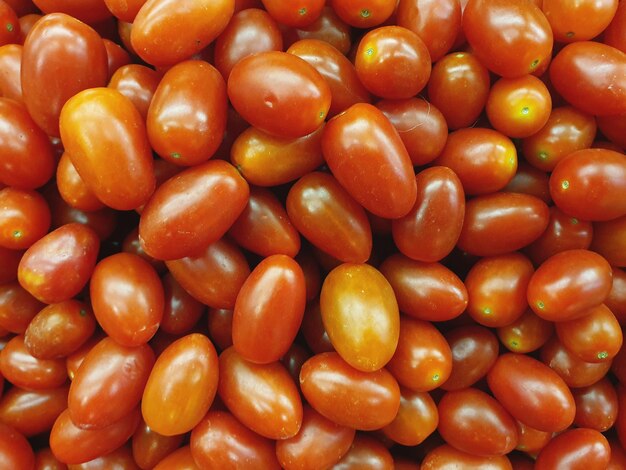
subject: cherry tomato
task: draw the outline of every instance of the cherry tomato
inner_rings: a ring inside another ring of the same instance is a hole
[[[117,18],[122,21],[132,23],[140,9],[146,2],[146,0],[103,0],[109,11]]]
[[[385,436],[402,445],[407,446],[415,446],[420,444],[437,429],[439,418],[437,407],[434,401],[428,392],[414,392],[401,386],[401,394],[400,407],[398,413],[393,421],[382,429]]]
[[[566,4],[557,0],[543,0],[542,9],[549,22],[556,41],[563,42],[586,41],[598,36],[610,23],[614,16],[618,7],[618,0],[608,0],[596,1],[586,0],[571,4]]]
[[[116,70],[125,65],[129,64],[131,60],[129,53],[125,49],[119,45],[108,39],[103,39],[103,40],[107,54],[108,64],[108,73],[107,78],[110,80]]]
[[[34,190],[22,190],[8,187],[0,190],[0,207],[4,213],[0,224],[0,244],[7,248],[19,250],[27,248],[46,234],[50,226],[51,217],[48,205],[43,197]]]
[[[4,394],[0,403],[0,421],[12,427],[26,437],[30,437],[50,431],[56,419],[67,408],[68,386],[64,386],[46,390],[30,390],[14,387]]]
[[[185,446],[168,455],[155,466],[153,470],[200,470],[200,467],[197,466],[190,450],[190,446]]]
[[[23,253],[21,250],[13,250],[2,247],[0,247],[0,284],[6,284],[16,279],[17,275],[18,266]],[[0,305],[2,305],[4,301],[0,300]],[[2,307],[0,307],[0,312],[2,312]],[[0,293],[0,299],[3,297]],[[2,291],[1,287],[0,291]]]
[[[240,289],[234,308],[232,331],[234,347],[241,357],[252,362],[266,364],[276,361],[286,353],[295,338],[303,318],[306,303],[304,274],[296,261],[286,255],[273,255],[264,259],[252,272]]]
[[[32,447],[23,435],[11,427],[3,423],[0,423],[0,465],[9,469],[33,469],[35,464],[35,459]]]
[[[623,3],[619,2],[614,16],[611,22],[604,31],[604,38],[603,42],[606,44],[616,48],[626,53],[626,29],[623,28],[626,24],[626,7]]]
[[[219,351],[222,351],[233,345],[232,336],[232,330],[233,310],[225,309],[209,309],[208,316],[208,328],[209,336]]]
[[[586,250],[567,250],[554,255],[543,262],[533,275],[528,286],[527,296],[530,307],[542,318],[552,321],[560,321],[569,320],[580,317],[586,314],[588,309],[597,306],[603,302],[610,292],[612,281],[612,272],[610,266],[606,260],[596,253]]]
[[[551,432],[540,431],[530,427],[518,421],[516,421],[519,439],[516,449],[524,452],[534,454],[539,452],[553,437],[553,433]]]
[[[134,49],[141,58],[148,63],[157,66],[173,65],[199,52],[214,40],[226,27],[234,12],[234,0],[206,0],[196,1],[191,4],[182,4],[176,0],[147,0],[139,10],[134,20],[131,32],[131,42]]]
[[[414,205],[417,195],[417,188],[410,158],[396,130],[383,113],[372,105],[361,103],[352,106],[346,111],[330,120],[323,131],[322,146],[324,157],[333,174],[346,190],[367,210],[382,217],[397,218],[406,215]]]
[[[626,85],[617,78],[626,74],[626,54],[617,49],[601,43],[585,41],[569,44],[558,53],[552,62],[550,68],[550,79],[556,91],[572,105],[587,113],[601,116],[622,114],[626,113]]]
[[[40,302],[27,291],[17,282],[9,282],[4,284],[0,285],[0,327],[7,331],[19,334],[23,334],[27,329],[33,319],[44,306],[41,302]]]
[[[58,164],[56,174],[57,189],[60,195],[67,204],[76,209],[87,211],[93,211],[101,209],[105,206],[87,185],[78,173],[67,152],[64,152]]]
[[[4,1],[0,2],[0,22],[5,26],[0,31],[0,45],[12,44],[19,42],[20,30],[20,24],[16,13],[11,6]]]
[[[470,45],[482,63],[493,72],[503,77],[513,78],[522,76],[533,72],[545,62],[550,60],[553,42],[553,35],[548,21],[540,9],[531,2],[510,2],[506,0],[469,0],[463,14],[463,30]]]
[[[291,30],[291,36],[287,33],[286,38],[287,45],[302,39],[317,39],[326,42],[334,47],[343,54],[347,54],[350,50],[351,46],[351,30],[350,26],[337,16],[333,8],[329,6],[325,6],[317,20],[307,27]]]
[[[539,361],[528,356],[519,354],[507,353],[499,357],[487,375],[488,385],[495,397],[514,418],[538,430],[556,432],[564,430],[572,424],[575,414],[575,405],[573,397],[565,382],[551,369]]]
[[[68,470],[67,466],[56,459],[50,448],[43,448],[36,452],[35,457],[35,470]]]
[[[23,102],[20,71],[21,67],[23,47],[17,44],[7,44],[0,47],[0,92],[2,96],[12,99],[16,101]]]
[[[300,376],[300,387],[304,396],[312,407],[318,412],[335,423],[360,430],[371,430],[378,429],[392,422],[398,412],[400,404],[400,389],[394,377],[385,369],[369,372],[360,371],[352,367],[335,352],[316,354],[303,365]]]
[[[609,116],[598,116],[597,121],[598,127],[604,136],[614,144],[620,148],[614,148],[613,150],[621,151],[626,148],[626,131],[625,133],[626,125],[626,114],[621,115]]]
[[[135,106],[144,120],[145,121],[147,117],[149,106],[160,82],[160,78],[157,72],[147,67],[137,64],[130,64],[119,67],[112,76],[109,82],[108,87],[116,90],[129,99]]]
[[[612,269],[613,277],[613,281],[611,290],[605,301],[606,306],[610,308],[620,323],[621,325],[626,318],[626,272],[622,269],[614,268]]]
[[[54,230],[37,241],[25,252],[20,262],[18,270],[18,279],[21,285],[40,301],[47,303],[55,303],[70,299],[81,291],[88,281],[94,269],[99,248],[99,241],[95,232],[86,226],[75,223],[71,223]]]
[[[138,405],[154,362],[154,353],[147,344],[136,347],[126,347],[118,344],[110,338],[105,338],[89,351],[72,381],[68,399],[68,408],[72,422],[77,426],[84,429],[99,429],[111,425],[128,415]]]
[[[431,65],[429,53],[427,47],[417,34],[410,30],[399,26],[384,26],[369,31],[360,41],[355,58],[355,67],[358,77],[363,84],[372,94],[389,99],[406,99],[415,96],[426,86],[431,72]]]
[[[138,466],[143,469],[155,467],[159,462],[179,448],[185,435],[164,436],[157,433],[150,428],[145,422],[141,422],[132,437],[132,451],[133,457]]]
[[[505,456],[477,456],[463,452],[449,445],[442,445],[428,452],[421,464],[421,470],[434,470],[458,468],[462,468],[465,470],[513,470],[510,460]]]
[[[215,160],[188,169],[174,176],[160,186],[143,210],[139,224],[139,236],[143,247],[147,254],[157,259],[170,260],[196,255],[208,246],[222,237],[245,208],[249,197],[249,186],[233,166],[221,160]],[[183,201],[179,198],[181,190],[187,194]]]
[[[58,12],[64,13],[86,23],[95,23],[106,19],[110,17],[111,13],[108,9],[103,0],[89,0],[78,3],[71,0],[33,0],[33,3],[45,14]]]
[[[396,6],[396,2],[392,0],[331,0],[330,4],[338,16],[349,25],[361,28],[370,28],[378,25],[386,21],[392,14]]]
[[[325,4],[325,0],[305,0],[292,5],[286,4],[280,0],[262,0],[264,6],[271,16],[280,23],[293,27],[306,27],[313,23],[319,16]]]
[[[575,389],[572,391],[576,405],[576,414],[574,423],[577,427],[594,429],[600,432],[604,432],[613,426],[617,417],[618,409],[618,395],[614,387],[608,378],[604,378],[596,383],[587,387]]]
[[[201,334],[193,333],[179,339],[166,348],[157,359],[144,390],[141,407],[144,420],[149,427],[158,433],[167,436],[182,434],[191,430],[199,423],[213,402],[217,389],[219,372],[217,354],[210,340]],[[167,414],[162,412],[168,410]]]
[[[124,445],[112,452],[84,463],[76,465],[71,465],[67,468],[70,470],[103,470],[113,468],[121,470],[140,470],[134,460],[129,446]]]
[[[194,460],[203,468],[236,468],[243,465],[253,467],[260,470],[274,470],[280,468],[272,441],[253,432],[243,425],[228,412],[220,411],[210,411],[192,431],[190,442],[190,449]]]
[[[534,351],[538,349],[548,341],[554,332],[554,327],[553,323],[543,319],[535,314],[529,307],[518,319],[507,325],[498,328],[497,333],[500,340],[505,347],[512,352],[521,353],[526,353]]]
[[[528,194],[537,197],[548,204],[552,203],[549,191],[549,175],[542,171],[529,165],[524,161],[518,162],[518,168],[515,175],[503,189],[503,192],[512,192]]]
[[[24,44],[21,74],[24,101],[33,120],[49,135],[59,136],[59,117],[65,102],[80,91],[105,85],[108,77],[107,53],[101,38],[93,29],[80,21],[63,13],[52,13],[44,17],[33,26]],[[103,3],[99,0],[95,3]]]
[[[374,468],[382,470],[391,470],[395,468],[393,457],[387,448],[379,441],[366,435],[357,435],[350,449],[337,464],[332,467],[335,470],[347,470],[357,468]]]
[[[597,470],[606,469],[610,460],[610,447],[606,438],[599,431],[584,428],[569,430],[552,439],[540,452],[535,463],[535,470],[551,470],[557,468]]]
[[[160,329],[167,333],[175,335],[182,335],[188,333],[198,321],[205,310],[205,306],[185,291],[171,274],[167,273],[161,280],[163,285],[164,297],[165,300],[164,305],[163,317],[160,324]]]
[[[288,372],[281,363],[275,362],[268,364],[255,364],[247,361],[237,353],[235,349],[231,347],[222,352],[219,358],[220,378],[218,388],[219,396],[232,414],[248,428],[260,435],[272,439],[284,439],[295,436],[301,427],[303,412],[301,399],[296,386]]]

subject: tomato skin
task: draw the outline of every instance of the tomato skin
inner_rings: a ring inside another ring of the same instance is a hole
[[[161,80],[151,102],[147,116],[146,126],[151,147],[163,158],[173,163],[184,166],[191,166],[199,164],[211,158],[220,145],[226,128],[227,104],[226,83],[217,69],[203,61],[191,60],[178,63],[167,71]],[[188,86],[193,83],[193,87]]]
[[[13,43],[18,43],[20,35],[20,23],[17,14],[10,5],[3,1],[0,5],[0,21],[5,25],[0,32],[0,45],[12,44]]]
[[[140,9],[146,2],[146,0],[104,0],[104,2],[109,11],[118,19],[125,22],[132,23]]]
[[[306,27],[313,23],[319,16],[325,4],[325,0],[310,0],[302,1],[297,4],[290,5],[286,5],[280,0],[262,0],[264,7],[277,22],[289,26],[298,28],[302,27]]]
[[[309,64],[295,55],[277,51],[267,51],[245,57],[234,66],[228,79],[228,95],[233,106],[250,124],[263,131],[278,137],[289,138],[304,137],[319,128],[328,114],[331,100],[330,88],[321,75]]]
[[[0,183],[19,189],[33,189],[43,186],[53,175],[56,163],[52,147],[48,138],[32,119],[24,106],[16,101],[1,96],[0,101]],[[25,137],[19,139],[20,135]]]
[[[535,351],[545,344],[552,336],[554,332],[554,324],[537,316],[529,307],[518,319],[513,322],[497,329],[497,333],[500,340],[503,345],[512,352],[525,353]]]
[[[56,419],[67,408],[68,386],[64,386],[47,390],[30,390],[13,387],[3,395],[0,405],[0,420],[5,424],[10,426],[27,437],[50,431]]]
[[[547,204],[552,203],[549,191],[549,175],[546,173],[531,166],[524,161],[520,161],[515,175],[503,189],[503,192],[511,192],[528,194],[539,198]]]
[[[593,224],[593,238],[591,244],[591,249],[599,253],[613,266],[626,267],[626,247],[625,243],[626,225],[626,215],[619,218],[604,222],[597,222]]]
[[[289,47],[286,52],[296,55],[306,61],[318,71],[326,81],[329,86],[331,94],[331,102],[329,113],[331,117],[344,111],[354,104],[361,102],[371,102],[371,96],[361,82],[354,66],[341,52],[331,45],[321,40],[315,39],[305,39],[296,42]]]
[[[91,28],[78,20],[63,13],[54,13],[45,16],[34,25],[24,44],[21,73],[24,102],[34,120],[48,135],[59,136],[59,117],[65,102],[80,91],[105,85],[108,77],[108,67],[106,50],[100,36]]]
[[[525,424],[541,431],[559,432],[570,426],[574,420],[575,412],[575,405],[573,397],[565,382],[552,369],[535,359],[521,354],[507,353],[499,357],[487,375],[488,385],[495,397],[513,417]]]
[[[96,322],[90,308],[84,303],[72,299],[63,302],[46,306],[33,318],[25,332],[25,344],[31,354],[35,357],[43,359],[49,359],[68,356],[74,352],[91,337],[95,330]]]
[[[13,250],[2,247],[0,247],[0,284],[6,284],[16,279],[18,267],[20,261],[23,253],[21,250]],[[0,300],[0,306],[2,303]],[[1,307],[0,311],[2,311]]]
[[[436,404],[428,392],[413,392],[401,386],[401,394],[400,407],[398,413],[392,422],[383,428],[382,431],[386,437],[404,446],[413,446],[421,444],[430,435],[436,430],[439,420],[439,416]]]
[[[61,197],[70,206],[77,209],[87,211],[95,211],[105,207],[103,203],[98,199],[90,188],[86,185],[84,181],[78,173],[67,152],[63,152],[60,160],[57,166],[56,177],[57,188]]]
[[[448,380],[441,385],[441,389],[449,391],[458,390],[471,386],[484,377],[493,365],[498,357],[499,347],[497,339],[491,331],[479,325],[469,325],[451,330],[445,333],[445,338],[450,347],[452,359],[452,369]]]
[[[235,349],[231,347],[222,352],[219,358],[220,374],[218,389],[219,396],[232,414],[247,427],[258,434],[270,439],[284,439],[295,436],[301,427],[303,413],[302,402],[296,386],[288,372],[281,363],[275,362],[268,364],[255,364],[247,361],[238,354]]]
[[[135,51],[144,61],[156,66],[163,66],[172,65],[190,57],[202,50],[216,38],[226,27],[234,12],[234,0],[204,0],[196,1],[190,4],[181,3],[176,0],[147,0],[139,10],[134,20],[131,32],[131,42]],[[162,13],[167,10],[167,14]]]
[[[540,452],[535,463],[535,470],[549,470],[557,468],[565,468],[573,470],[583,469],[594,470],[606,469],[610,460],[610,447],[606,438],[598,431],[585,428],[578,428],[569,430],[553,438]]]
[[[26,249],[46,234],[50,226],[50,210],[46,201],[40,194],[32,190],[21,190],[14,188],[8,187],[0,190],[0,205],[3,211],[3,216],[0,222],[0,245],[13,249]]]
[[[426,86],[431,72],[431,62],[427,47],[418,35],[411,30],[398,26],[384,26],[369,31],[360,41],[355,58],[355,67],[358,77],[363,84],[372,94],[388,99],[407,99],[415,96]]]
[[[619,2],[616,12],[610,24],[604,31],[604,37],[603,42],[608,45],[617,48],[626,54],[626,35],[625,31],[626,21],[626,7],[623,3]]]
[[[249,197],[249,186],[233,166],[221,160],[215,160],[188,169],[174,176],[159,187],[142,212],[139,224],[139,236],[143,247],[147,254],[157,259],[172,260],[195,255],[222,237],[245,208]],[[184,200],[180,199],[181,190],[187,195]]]
[[[618,8],[619,0],[583,1],[573,4],[565,5],[556,0],[543,0],[541,8],[549,22],[556,41],[568,43],[578,41],[585,41],[593,39],[605,30],[611,22]]]
[[[359,430],[371,430],[378,429],[392,422],[398,411],[400,403],[400,389],[397,382],[387,370],[383,369],[372,372],[364,372],[353,368],[335,352],[316,354],[303,365],[300,375],[300,387],[304,396],[312,407],[318,412],[335,423]]]
[[[572,391],[576,405],[576,416],[574,422],[575,425],[582,428],[590,428],[602,432],[606,431],[612,427],[617,419],[618,409],[618,396],[615,388],[609,379],[605,377],[593,385],[583,388],[575,389]]]
[[[370,225],[364,210],[346,191],[332,175],[320,172],[313,172],[304,176],[292,186],[287,196],[286,207],[289,217],[299,232],[314,245],[332,256],[344,262],[363,263],[369,259],[372,246],[372,237]]]
[[[435,166],[423,170],[416,175],[417,196],[415,205],[408,214],[401,218],[392,220],[392,233],[395,244],[402,253],[412,259],[425,262],[433,262],[440,261],[452,251],[458,240],[462,229],[465,212],[465,195],[461,181],[452,169],[442,166]]]
[[[60,12],[86,23],[94,23],[99,22],[111,17],[111,13],[106,6],[103,0],[88,0],[84,2],[77,3],[70,0],[33,0],[33,2],[44,14],[48,14],[56,12]]]
[[[333,466],[333,470],[347,470],[357,468],[374,468],[382,470],[391,470],[396,468],[393,457],[388,449],[378,439],[362,434],[358,434],[353,441],[352,445],[348,451],[337,464]]]
[[[596,253],[586,250],[567,250],[554,255],[543,262],[533,275],[528,286],[527,297],[530,306],[538,316],[551,321],[562,321],[574,319],[584,315],[588,309],[597,306],[603,302],[611,290],[612,274],[611,268],[607,261]]]
[[[421,470],[451,470],[455,468],[462,468],[465,470],[513,470],[511,463],[506,456],[477,456],[460,451],[449,445],[445,444],[430,451],[423,460],[421,466]]]
[[[284,32],[286,47],[298,40],[305,39],[317,39],[328,43],[345,55],[350,51],[352,43],[351,36],[351,27],[339,18],[331,6],[325,6],[317,20],[307,27]]]
[[[280,468],[272,441],[257,434],[247,428],[228,412],[222,411],[210,411],[192,431],[190,442],[190,449],[194,460],[202,468],[237,468],[241,466],[263,470],[274,470]]]
[[[462,451],[477,455],[505,455],[516,447],[518,440],[516,423],[506,410],[491,396],[477,389],[469,388],[467,389],[447,392],[438,403],[439,420],[438,431],[447,443]]]
[[[241,287],[250,273],[250,269],[247,261],[243,254],[235,244],[224,238],[210,245],[199,255],[166,262],[168,268],[174,277],[188,293],[207,306],[215,308],[225,308],[230,309],[234,308],[237,295]]]
[[[393,13],[396,6],[396,2],[392,0],[331,0],[330,4],[335,12],[343,21],[352,26],[359,28],[370,28],[378,25],[386,21]]]
[[[27,291],[17,282],[10,282],[0,285],[0,327],[10,332],[20,334],[24,333],[33,319],[44,306],[41,302],[40,302]]]
[[[403,317],[400,321],[400,335],[397,348],[394,355],[386,367],[401,385],[415,391],[428,391],[433,390],[446,382],[452,371],[452,357],[450,348],[444,336],[429,322]]]
[[[287,352],[297,333],[303,318],[306,303],[304,274],[296,261],[285,255],[271,255],[259,263],[241,287],[235,304],[232,331],[234,348],[243,358],[252,362],[266,364],[277,361]]]
[[[162,284],[154,268],[146,261],[136,255],[125,253],[119,253],[104,259],[98,263],[93,272],[90,285],[90,295],[95,316],[103,329],[110,337],[123,346],[133,347],[145,344],[156,332],[163,316],[164,304],[164,297]]]
[[[457,317],[465,310],[468,300],[467,290],[462,282],[455,273],[439,263],[425,263],[409,259],[398,253],[387,258],[378,268],[393,288],[400,311],[414,318],[429,321],[446,321]]]
[[[175,335],[182,335],[188,333],[196,324],[205,311],[205,306],[185,291],[171,274],[172,273],[168,273],[160,279],[162,280],[165,302],[163,316],[159,328],[167,333]]]
[[[611,291],[605,300],[605,304],[608,306],[622,325],[626,317],[626,272],[622,269],[614,267],[612,268],[613,280]]]
[[[322,148],[325,159],[333,174],[346,190],[366,209],[376,215],[387,218],[398,218],[407,214],[414,205],[417,195],[415,175],[410,158],[396,130],[383,113],[373,106],[365,103],[358,103],[329,121],[324,130],[322,138]]]
[[[18,279],[21,285],[39,300],[45,303],[55,303],[70,299],[80,292],[89,280],[94,268],[100,244],[96,233],[86,226],[80,224],[72,223],[63,226],[49,233],[36,242],[24,253],[18,268]]]
[[[160,81],[159,73],[145,66],[137,64],[127,64],[118,68],[112,76],[109,82],[108,87],[116,90],[131,100],[145,121],[147,117],[149,106],[155,93]]]
[[[153,470],[200,470],[194,460],[189,446],[184,446],[175,451],[167,456],[156,465]]]
[[[611,150],[601,149],[585,149],[570,154],[559,162],[555,168],[550,178],[550,193],[557,207],[569,215],[591,221],[602,221],[612,219],[626,215],[626,201],[621,196],[626,190],[626,161],[623,154]]]
[[[47,448],[43,448],[35,453],[35,470],[68,470],[67,466],[56,459],[49,447]]]
[[[348,427],[339,425],[327,419],[309,406],[305,406],[303,410],[303,420],[300,432],[293,437],[276,442],[276,454],[282,467],[288,470],[313,470],[319,468],[329,468],[335,464],[348,452],[355,438],[355,430]]]
[[[0,47],[0,91],[1,95],[19,102],[23,102],[20,72],[23,52],[23,46],[16,44],[7,44]]]
[[[76,465],[72,465],[68,467],[71,470],[103,470],[113,468],[123,470],[140,470],[133,458],[132,453],[128,445],[122,445],[121,447],[107,454],[96,458],[84,463]]]
[[[626,86],[620,79],[626,72],[626,54],[612,47],[601,43],[586,41],[582,41],[567,45],[556,56],[550,65],[550,79],[556,91],[572,105],[587,113],[600,116],[626,114]]]
[[[466,128],[452,132],[447,139],[446,145],[440,155],[434,160],[434,164],[448,167],[454,171],[460,180],[463,190],[468,194],[472,195],[492,193],[505,187],[515,174],[517,169],[517,153],[513,142],[503,134],[495,130],[480,128]]]
[[[25,437],[11,427],[3,423],[0,423],[0,465],[6,468],[10,468],[30,470],[35,468],[35,459],[32,447]]]
[[[153,350],[146,344],[136,347],[126,347],[118,344],[110,338],[105,338],[89,351],[72,381],[69,392],[68,407],[72,423],[83,429],[100,429],[113,424],[128,415],[139,403],[142,393],[155,360]]]
[[[57,419],[50,434],[50,447],[56,458],[65,464],[77,464],[86,462],[111,452],[119,447],[130,438],[140,422],[140,411],[136,409],[121,420],[104,428],[93,430],[84,430],[74,425],[70,419],[69,410],[65,410]]]
[[[294,258],[300,250],[301,245],[300,236],[279,199],[270,191],[264,188],[256,187],[251,187],[249,200],[246,207],[231,227],[228,233],[241,247],[265,257],[277,254],[283,254]]]
[[[233,144],[231,150],[231,161],[250,184],[266,187],[284,184],[299,178],[313,171],[324,163],[321,147],[321,142],[324,125],[307,136],[294,139],[279,138],[266,133],[254,127],[250,127],[239,135]]]
[[[604,136],[612,143],[620,147],[613,150],[620,151],[626,149],[626,114],[621,115],[597,117],[597,123],[598,127]]]
[[[470,254],[480,256],[490,256],[504,254],[522,248],[537,239],[545,230],[549,221],[549,210],[547,205],[537,197],[518,193],[496,193],[477,197],[468,201],[466,205],[464,224],[457,244],[458,248]]]
[[[233,345],[232,336],[232,330],[233,310],[225,309],[209,309],[208,314],[208,328],[209,336],[216,346],[218,351],[222,351]]]
[[[219,371],[217,354],[214,347],[208,338],[201,334],[193,333],[177,340],[164,350],[157,359],[144,390],[141,407],[144,420],[151,429],[165,436],[170,436],[187,432],[194,428],[206,413],[213,402],[217,389]],[[164,414],[165,409],[173,412]],[[188,387],[190,383],[194,384],[193,388]]]
[[[168,455],[178,449],[183,440],[184,435],[167,436],[162,436],[151,429],[146,423],[142,421],[135,432],[132,437],[132,451],[133,457],[138,466],[143,469],[154,467]]]
[[[540,9],[531,2],[510,2],[506,0],[470,0],[463,11],[463,30],[469,43],[482,63],[495,73],[503,77],[513,78],[529,74],[550,58],[553,42],[553,37],[550,25]]]

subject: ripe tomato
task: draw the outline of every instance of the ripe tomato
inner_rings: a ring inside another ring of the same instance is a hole
[[[40,302],[27,291],[17,282],[10,281],[0,285],[0,327],[5,330],[14,333],[21,334],[25,332],[33,319],[44,306],[41,302]],[[17,274],[17,266],[15,266],[15,274]],[[20,251],[15,253],[21,254]]]
[[[395,469],[395,465],[394,460],[389,450],[377,439],[364,435],[357,435],[352,445],[349,450],[333,468],[340,470],[354,468],[365,468],[368,466],[383,470],[390,470]]]
[[[577,469],[597,470],[606,469],[610,460],[611,449],[607,440],[599,431],[585,428],[578,428],[569,430],[552,439],[540,452],[535,463],[535,470],[549,470],[562,467],[564,464],[569,466],[572,470]]]
[[[549,22],[556,41],[563,42],[587,41],[595,37],[605,30],[615,15],[619,4],[618,0],[605,0],[599,1],[587,0],[569,4],[555,0],[543,0],[542,9]]]
[[[112,14],[121,21],[132,23],[140,9],[147,0],[103,0],[105,5]]]
[[[330,4],[337,15],[348,24],[360,28],[368,28],[379,25],[387,20],[393,13],[397,2],[394,0],[331,0]]]
[[[275,20],[282,24],[297,28],[306,27],[312,24],[319,16],[325,4],[325,0],[306,0],[291,4],[287,4],[280,0],[262,0],[264,7]]]
[[[437,407],[434,401],[428,392],[415,392],[401,386],[401,394],[400,407],[398,413],[393,421],[382,429],[384,435],[395,442],[405,446],[415,446],[420,444],[437,429],[439,418]]]
[[[8,187],[0,190],[0,206],[4,212],[3,217],[0,221],[0,245],[12,249],[26,249],[47,233],[51,222],[50,210],[44,198],[34,190],[24,190]]]
[[[504,326],[498,328],[497,333],[500,340],[503,345],[512,352],[525,353],[535,351],[545,344],[552,336],[554,332],[554,324],[537,316],[529,307],[518,319]]]
[[[112,76],[109,82],[108,87],[116,90],[129,99],[135,106],[145,121],[146,120],[150,103],[159,84],[160,80],[159,73],[145,66],[136,64],[129,64],[119,67]]]
[[[3,423],[0,423],[0,464],[6,468],[25,469],[32,469],[35,465],[35,459],[32,447],[23,435],[11,427]]]
[[[3,97],[12,99],[16,101],[23,102],[20,72],[23,52],[23,46],[16,44],[7,44],[0,47],[0,91]]]
[[[132,452],[134,460],[140,468],[152,468],[155,466],[168,455],[172,453],[179,448],[185,435],[164,436],[153,431],[146,423],[142,421],[135,432],[132,437]]]
[[[594,384],[583,388],[574,389],[573,393],[576,405],[576,414],[574,423],[577,427],[594,429],[600,432],[604,432],[612,427],[617,419],[618,409],[618,396],[615,387],[608,378],[604,378]]]
[[[44,390],[31,390],[14,387],[4,394],[0,403],[0,418],[1,422],[12,427],[26,437],[30,437],[50,431],[56,419],[67,408],[68,386],[61,387]]]
[[[478,456],[466,453],[446,444],[435,448],[428,452],[421,464],[421,470],[438,470],[442,468],[462,468],[468,470],[510,470],[513,468],[509,459],[505,456]]]

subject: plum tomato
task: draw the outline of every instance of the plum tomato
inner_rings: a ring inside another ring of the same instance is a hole
[[[590,40],[598,35],[608,27],[615,15],[619,4],[619,0],[585,0],[572,3],[567,3],[557,0],[543,0],[541,8],[549,22],[556,41],[568,43],[573,42]]]
[[[38,192],[31,190],[24,190],[8,187],[0,190],[0,206],[3,212],[0,221],[0,246],[17,250],[26,249],[45,235],[50,227],[51,220],[50,209],[45,199]]]
[[[540,452],[535,463],[535,470],[551,470],[557,468],[561,468],[565,465],[572,470],[599,470],[606,469],[610,460],[611,451],[608,440],[599,431],[587,428],[579,428],[569,430],[553,438]]]
[[[370,28],[381,24],[387,20],[393,13],[397,3],[396,0],[331,0],[330,4],[339,18],[349,25],[359,28]]]

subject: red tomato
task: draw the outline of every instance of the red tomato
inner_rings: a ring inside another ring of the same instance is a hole
[[[604,31],[604,43],[620,50],[626,54],[626,30],[624,26],[626,26],[626,6],[620,1],[614,16],[611,22]]]
[[[552,439],[540,452],[535,463],[535,470],[551,470],[557,468],[561,468],[565,465],[572,470],[584,469],[589,470],[601,470],[606,469],[609,463],[611,451],[607,439],[598,431],[584,428],[580,428],[567,431]]]
[[[574,389],[573,393],[576,405],[576,414],[574,422],[575,425],[582,428],[590,428],[602,432],[606,431],[612,427],[616,420],[618,412],[618,396],[615,387],[608,378],[604,378],[590,386],[582,388]]]
[[[542,9],[549,22],[556,41],[564,42],[587,41],[597,36],[608,26],[615,15],[619,0],[584,0],[572,4],[568,4],[555,0],[543,0]]]
[[[108,87],[116,90],[129,99],[135,106],[144,120],[146,120],[150,103],[159,84],[160,80],[159,73],[143,65],[133,64],[128,64],[121,67],[115,71],[109,82]]]
[[[67,408],[68,386],[61,387],[44,390],[30,390],[14,387],[4,394],[0,403],[0,422],[10,426],[27,437],[33,436],[50,431],[56,419]]]
[[[24,190],[8,187],[0,190],[0,205],[3,211],[3,216],[0,222],[0,245],[14,250],[26,249],[46,234],[50,226],[51,219],[50,210],[46,201],[40,194],[32,190]]]
[[[7,331],[19,334],[23,334],[27,329],[33,319],[44,306],[17,282],[8,282],[0,286],[0,327]],[[17,265],[14,273],[17,274]],[[21,254],[20,251],[15,253]]]
[[[401,394],[400,407],[398,413],[393,421],[382,429],[384,435],[395,442],[405,446],[415,446],[421,443],[436,430],[439,420],[439,416],[436,404],[428,392],[414,392],[401,386]]]
[[[170,454],[155,466],[153,470],[200,470],[200,467],[197,466],[194,460],[189,446],[185,446]]]
[[[138,427],[132,437],[132,452],[134,460],[140,468],[152,468],[167,456],[178,449],[185,435],[165,436],[161,435],[152,430],[144,421]]]
[[[518,319],[504,326],[498,328],[497,333],[500,340],[505,347],[512,352],[525,353],[535,351],[545,344],[552,336],[554,332],[554,324],[537,316],[529,307]]]
[[[337,16],[333,8],[329,6],[325,6],[317,20],[307,27],[292,30],[290,35],[288,30],[285,34],[286,41],[288,45],[301,39],[317,39],[326,42],[334,47],[343,54],[347,54],[350,50],[351,46],[351,30],[350,26]]]
[[[428,452],[421,464],[421,470],[438,470],[450,468],[462,468],[465,470],[512,470],[511,461],[505,456],[477,456],[460,451],[449,445],[442,445]]]
[[[379,25],[387,20],[392,14],[396,6],[396,0],[331,0],[330,4],[338,16],[344,21],[350,25],[360,28],[368,28]]]
[[[0,465],[8,469],[33,469],[35,465],[35,459],[33,450],[30,444],[24,437],[24,436],[11,427],[3,423],[0,423]]]
[[[377,439],[363,435],[357,435],[352,445],[349,450],[336,465],[331,468],[341,470],[356,468],[365,468],[370,467],[383,470],[390,470],[395,469],[395,465],[394,460],[389,450]]]
[[[109,11],[117,18],[122,21],[132,23],[140,9],[147,0],[103,0]]]
[[[23,47],[17,44],[8,44],[0,47],[0,92],[2,96],[12,99],[16,101],[23,102],[20,71],[21,67]]]
[[[319,16],[325,4],[325,0],[305,0],[292,4],[287,4],[281,0],[262,0],[263,5],[273,18],[280,23],[293,27],[299,28],[308,26],[314,22]]]
[[[78,173],[67,152],[63,152],[57,167],[56,178],[57,188],[61,197],[70,206],[77,209],[87,211],[96,211],[106,206],[99,200],[91,189],[86,185],[84,181]]]
[[[58,12],[64,13],[84,22],[89,23],[93,23],[101,21],[110,17],[111,13],[108,9],[103,0],[91,0],[83,1],[78,3],[71,0],[33,0],[33,2],[44,14]]]
[[[160,329],[165,332],[175,335],[182,335],[188,333],[198,321],[205,310],[205,306],[184,290],[170,272],[161,278],[165,298],[163,317],[160,324]]]

